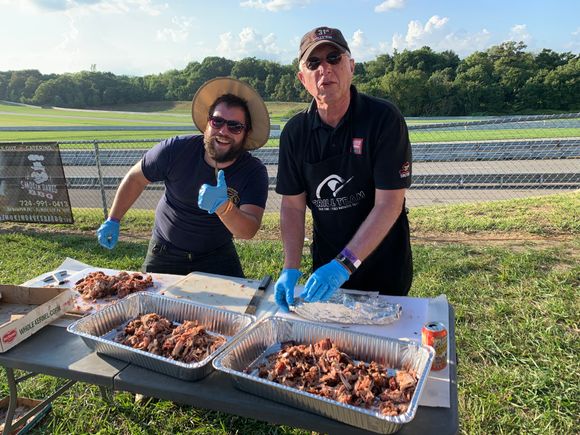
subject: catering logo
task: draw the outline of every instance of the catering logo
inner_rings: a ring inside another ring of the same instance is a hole
[[[29,154],[27,157],[31,164],[29,173],[21,182],[21,189],[28,191],[28,195],[31,195],[52,200],[58,192],[57,185],[53,183],[46,183],[51,180],[44,165],[45,156],[40,154]]]
[[[342,177],[336,174],[331,174],[319,183],[316,190],[314,199],[312,199],[312,204],[320,211],[340,210],[356,206],[365,196],[364,191],[351,194],[347,194],[343,191],[344,187],[354,179],[354,175],[346,180]]]
[[[14,329],[9,331],[2,336],[2,342],[6,343],[10,343],[16,338],[17,334],[17,333],[16,329]]]
[[[321,193],[324,188],[327,188],[334,197],[340,192],[345,185],[351,181],[355,177],[350,177],[346,182],[343,178],[336,174],[332,174],[325,178],[318,186],[316,192],[316,197],[321,199]]]

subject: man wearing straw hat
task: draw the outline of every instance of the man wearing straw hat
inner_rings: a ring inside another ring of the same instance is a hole
[[[270,123],[267,108],[258,93],[245,83],[232,78],[216,78],[200,86],[192,101],[192,117],[196,126],[204,135],[187,135],[170,138],[155,145],[126,175],[119,186],[108,218],[97,231],[98,241],[104,248],[113,249],[118,241],[121,220],[149,183],[162,181],[165,185],[165,192],[156,209],[155,222],[146,258],[143,265],[143,271],[184,275],[196,271],[243,277],[243,272],[232,238],[251,239],[260,227],[268,192],[268,175],[264,164],[247,151],[259,149],[269,139]]]

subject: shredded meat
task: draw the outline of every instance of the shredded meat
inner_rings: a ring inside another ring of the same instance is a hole
[[[96,271],[89,274],[75,283],[74,289],[78,291],[84,300],[94,300],[107,297],[114,296],[122,298],[132,293],[144,290],[154,285],[150,275],[145,276],[139,273],[130,273],[123,271],[114,276],[108,275],[101,271]]]
[[[182,325],[178,325],[155,313],[150,313],[132,319],[115,338],[116,342],[174,360],[188,363],[201,361],[225,343],[226,339],[222,336],[210,335],[203,326],[196,321],[185,321]]]
[[[266,363],[259,365],[257,372],[258,376],[274,382],[328,398],[346,404],[368,408],[377,408],[383,415],[396,416],[406,412],[417,384],[416,373],[412,370],[398,370],[389,372],[386,367],[374,361],[367,363],[360,361],[355,363],[350,356],[340,351],[330,339],[326,338],[314,344],[297,344],[293,342],[282,342],[280,351],[269,356]],[[248,366],[245,372],[252,373],[256,368]]]

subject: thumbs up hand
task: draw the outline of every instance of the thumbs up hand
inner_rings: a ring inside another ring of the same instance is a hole
[[[199,190],[198,199],[198,207],[207,211],[210,213],[214,213],[223,204],[228,200],[227,191],[227,185],[225,181],[225,175],[223,170],[219,170],[217,177],[217,185],[213,186],[208,184],[203,184]]]

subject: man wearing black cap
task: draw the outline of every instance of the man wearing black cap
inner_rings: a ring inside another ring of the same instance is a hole
[[[285,311],[294,303],[294,288],[301,275],[300,266],[305,230],[305,206],[311,209],[314,224],[311,250],[314,271],[307,281],[301,296],[306,302],[326,301],[340,287],[363,290],[378,291],[382,294],[406,295],[410,289],[412,277],[412,261],[408,221],[405,209],[405,193],[411,182],[411,150],[406,123],[398,109],[390,102],[358,93],[352,84],[354,65],[348,45],[340,30],[327,27],[318,27],[304,35],[300,43],[298,79],[314,98],[309,108],[291,118],[282,131],[276,192],[283,195],[281,209],[281,226],[285,257],[283,270],[275,286],[276,302]]]
[[[148,151],[123,179],[118,189],[108,218],[97,231],[98,241],[104,248],[113,249],[118,241],[120,221],[149,183],[163,181],[166,190],[157,207],[152,237],[142,271],[183,275],[196,271],[243,277],[243,272],[232,238],[251,239],[259,229],[266,203],[268,191],[268,175],[264,164],[248,152],[264,145],[269,138],[270,126],[268,111],[259,94],[245,83],[231,78],[217,78],[207,82],[200,87],[192,101],[192,117],[196,126],[204,135],[186,135],[171,138],[161,142]]]

